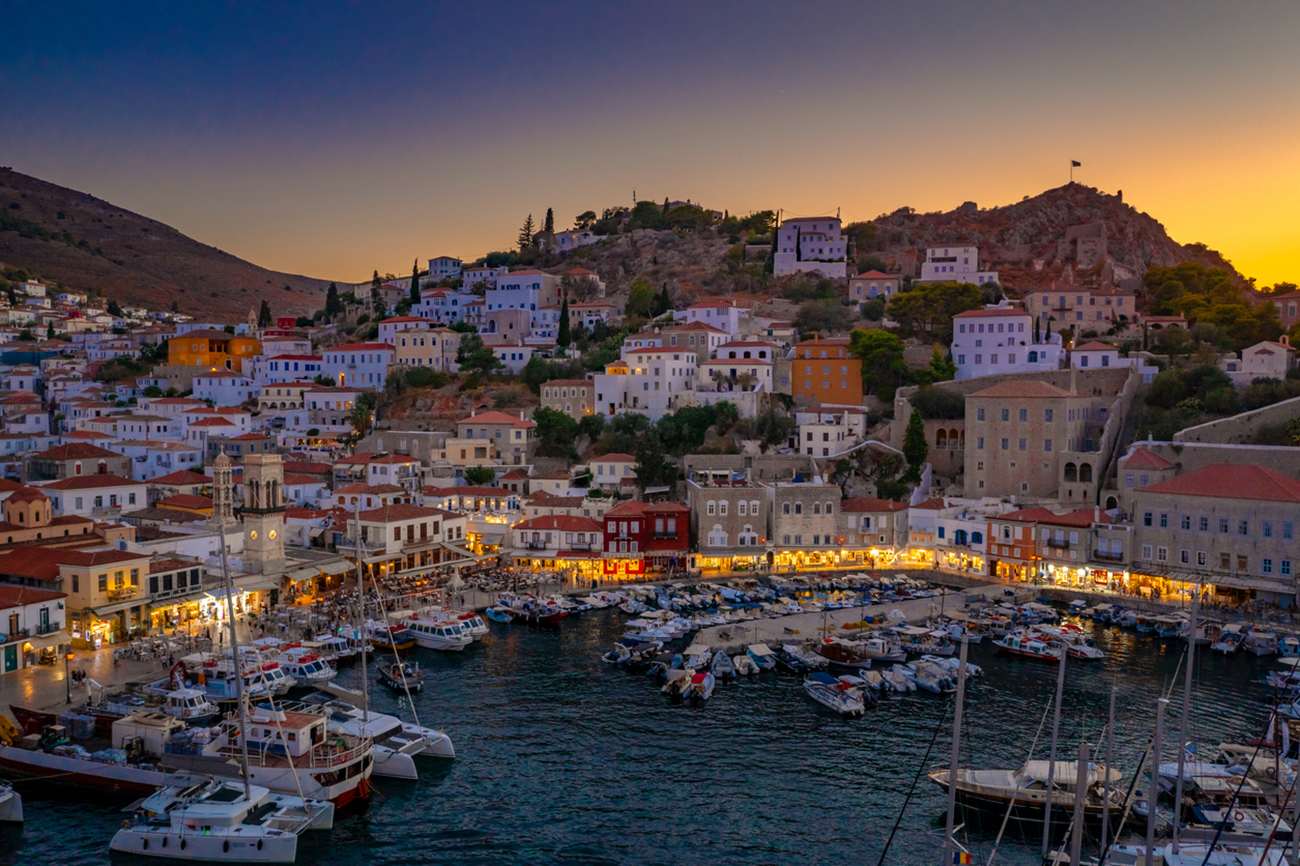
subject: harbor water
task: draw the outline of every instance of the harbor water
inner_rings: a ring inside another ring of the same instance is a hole
[[[877,863],[900,817],[886,864],[934,864],[940,861],[946,796],[923,773],[947,766],[951,733],[945,722],[926,757],[948,698],[923,692],[887,696],[861,719],[843,720],[807,700],[796,677],[767,672],[754,680],[722,683],[704,707],[672,706],[651,679],[601,662],[601,655],[620,635],[624,616],[610,609],[572,617],[557,630],[493,624],[491,635],[461,654],[415,650],[427,677],[424,692],[413,696],[420,723],[446,729],[458,750],[455,761],[423,764],[418,783],[375,779],[376,796],[368,811],[340,817],[333,831],[304,836],[298,863],[334,866],[437,864],[786,864]],[[1068,662],[1058,759],[1074,760],[1081,737],[1096,745],[1105,726],[1110,687],[1119,688],[1115,765],[1130,779],[1152,729],[1156,698],[1172,686],[1166,759],[1174,761],[1183,674],[1173,679],[1186,643],[1088,623],[1107,658],[1098,662]],[[968,687],[962,742],[962,765],[986,768],[1020,767],[1055,689],[1056,665],[996,656],[988,642],[969,651],[986,675]],[[122,863],[109,855],[108,843],[123,817],[120,802],[30,790],[22,782],[28,823],[20,830],[0,830],[0,866]],[[1226,657],[1199,649],[1189,738],[1204,750],[1224,741],[1241,742],[1262,732],[1271,691],[1259,682],[1275,661],[1238,654]],[[1038,837],[1004,840],[996,862],[1010,865],[1038,863]],[[987,862],[995,830],[958,834],[977,863]],[[376,708],[392,711],[407,701],[371,683]],[[1050,714],[1034,757],[1047,758]],[[357,666],[341,673],[340,684],[359,687]]]

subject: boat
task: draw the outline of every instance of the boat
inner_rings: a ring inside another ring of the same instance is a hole
[[[288,646],[282,649],[276,658],[286,675],[293,678],[297,684],[315,687],[331,681],[337,675],[337,671],[314,649],[297,644]]]
[[[494,606],[486,609],[485,614],[491,621],[507,624],[511,623],[514,618],[509,608]]]
[[[368,622],[366,628],[367,637],[372,647],[378,650],[390,652],[405,651],[415,646],[415,640],[406,629],[398,625],[387,625],[383,623]]]
[[[756,663],[746,654],[739,654],[732,658],[733,664],[735,671],[738,676],[752,676],[758,673],[760,669]]]
[[[356,661],[358,654],[346,639],[340,636],[326,635],[317,635],[313,641],[303,641],[301,645],[315,650],[327,661],[336,668]]]
[[[11,783],[5,780],[0,780],[0,823],[22,823],[24,819],[22,798],[19,793],[13,790]]]
[[[1162,615],[1154,618],[1154,628],[1157,635],[1162,638],[1171,637],[1183,637],[1190,628],[1190,621],[1181,615]]]
[[[444,732],[404,722],[396,716],[359,708],[325,693],[318,692],[304,698],[303,706],[319,706],[328,709],[330,729],[357,737],[369,737],[374,745],[374,762],[373,775],[391,778],[416,779],[418,775],[415,759],[454,759],[455,749],[450,739]],[[295,706],[289,705],[286,709],[293,710]]]
[[[1244,639],[1243,628],[1240,624],[1228,624],[1223,627],[1217,640],[1210,645],[1212,651],[1228,654],[1235,653],[1241,646]]]
[[[919,662],[896,666],[905,678],[909,679],[919,688],[935,693],[947,693],[955,691],[956,687],[955,677],[951,675],[942,667],[926,662]]]
[[[214,779],[195,780],[181,776],[143,800],[131,819],[126,820],[110,842],[110,850],[135,856],[178,860],[253,863],[293,863],[297,855],[298,836],[307,829],[329,829],[333,824],[333,804],[274,793],[264,787]]]
[[[1292,828],[1282,817],[1277,815],[1267,807],[1247,807],[1235,806],[1231,809],[1221,806],[1191,806],[1191,812],[1198,823],[1216,829],[1222,828],[1226,832],[1231,832],[1263,837],[1278,833],[1285,837],[1291,834]]]
[[[406,631],[414,639],[416,644],[423,648],[441,651],[462,651],[473,643],[472,637],[464,632],[458,623],[432,620],[422,618],[403,622]]]
[[[1013,634],[993,642],[997,652],[1042,661],[1059,661],[1061,649],[1056,647],[1052,647],[1036,637],[1022,634]]]
[[[98,701],[84,705],[80,711],[108,721],[125,717],[135,710],[150,710],[164,713],[190,724],[205,724],[220,716],[219,706],[208,700],[207,694],[203,690],[184,685],[176,686],[176,679],[172,679],[172,689],[166,689],[167,681],[159,681],[157,691],[147,691],[137,685],[129,684],[126,690],[120,693],[103,695]]]
[[[871,661],[890,662],[906,662],[906,654],[897,643],[881,637],[872,637],[865,640],[859,641],[854,644],[855,654]]]
[[[379,663],[379,678],[382,683],[395,691],[404,692],[421,692],[423,683],[419,663],[399,660],[386,660]]]
[[[708,670],[713,653],[710,647],[700,644],[690,646],[683,654],[684,658],[683,666],[688,669],[699,671]]]
[[[1106,655],[1103,651],[1093,645],[1090,639],[1078,630],[1064,627],[1058,628],[1051,628],[1045,627],[1037,634],[1040,638],[1054,648],[1065,647],[1067,657],[1087,661],[1095,661],[1103,659]]]
[[[808,673],[808,666],[799,658],[785,649],[775,652],[775,660],[777,668],[785,672],[797,675],[803,675]]]
[[[661,688],[661,692],[668,695],[673,703],[679,703],[685,698],[694,672],[678,668],[666,671],[665,682]]]
[[[848,672],[855,672],[870,668],[873,660],[864,653],[861,645],[831,637],[817,647],[817,653],[827,660],[829,668],[833,671]]]
[[[807,670],[823,670],[829,666],[829,660],[814,652],[809,652],[793,644],[785,644],[782,649],[785,653],[802,663]]]
[[[987,770],[959,770],[956,777],[957,801],[965,807],[988,812],[1000,818],[1009,811],[1012,818],[1022,822],[1042,823],[1048,799],[1047,781],[1049,762],[1045,760],[1030,760],[1018,770],[997,769]],[[1113,817],[1122,813],[1124,797],[1119,784],[1124,775],[1118,771],[1095,763],[1086,767],[1084,810],[1085,818],[1090,821],[1100,820],[1106,804],[1104,800],[1105,785],[1108,778],[1111,786],[1109,807]],[[1079,769],[1077,762],[1056,761],[1053,769],[1050,799],[1054,820],[1069,821],[1074,810]],[[928,777],[946,792],[950,786],[950,769],[932,771]]]
[[[301,793],[311,799],[328,800],[340,808],[369,798],[374,758],[371,738],[329,731],[329,709],[296,705],[292,711],[268,704],[258,704],[247,714],[248,722],[242,731],[239,719],[231,719],[209,729],[191,729],[171,737],[160,763],[174,771],[231,778],[242,772],[238,762],[242,763],[245,739],[249,759],[246,771],[250,784],[260,785],[282,794]]]
[[[815,672],[807,675],[803,683],[804,692],[819,704],[843,716],[862,716],[865,711],[865,703],[863,697],[863,691],[822,672]]]
[[[750,645],[747,649],[746,654],[760,670],[772,670],[776,664],[775,654],[766,644],[760,643]]]
[[[1286,634],[1278,640],[1279,654],[1285,658],[1300,658],[1300,637],[1290,634]]]
[[[716,680],[728,680],[736,677],[736,668],[730,657],[728,657],[725,651],[720,650],[715,653],[712,661],[711,670]]]
[[[712,671],[692,672],[686,691],[686,698],[693,704],[698,706],[711,697],[716,683],[716,679]]]
[[[898,692],[914,692],[918,686],[903,673],[904,665],[896,663],[889,668],[880,671],[883,680],[891,690]]]
[[[241,686],[249,697],[264,697],[279,689],[287,692],[289,685],[282,673],[265,673],[252,659],[247,659],[240,665],[238,675],[233,659],[219,658],[207,653],[194,653],[184,657],[177,662],[181,669],[174,668],[167,678],[150,684],[144,687],[145,692],[161,696],[174,689],[178,678],[189,686],[203,691],[208,699],[215,701],[234,701]],[[242,676],[242,685],[236,682]]]
[[[948,671],[954,676],[958,674],[961,664],[959,659],[950,657],[922,656],[919,661],[933,664]],[[983,677],[983,669],[978,665],[973,663],[968,660],[966,664],[966,676],[973,678]]]
[[[1275,654],[1278,650],[1278,641],[1274,632],[1255,627],[1245,633],[1243,644],[1244,649],[1258,657]]]

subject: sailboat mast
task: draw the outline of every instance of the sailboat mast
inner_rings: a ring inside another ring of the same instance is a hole
[[[363,725],[368,723],[368,708],[369,704],[368,687],[368,654],[366,645],[364,603],[365,594],[362,562],[363,558],[362,533],[360,518],[360,496],[354,502],[354,510],[356,531],[357,581],[358,601],[357,614],[358,620],[357,631],[361,636],[361,667],[362,691],[364,699],[363,716]]]
[[[246,799],[251,798],[248,776],[247,711],[241,659],[235,625],[233,602],[233,588],[230,574],[225,541],[225,525],[220,525],[219,530],[220,554],[230,636],[237,701],[240,719],[238,737],[241,748],[241,774]]]
[[[1168,698],[1158,698],[1156,720],[1153,737],[1151,757],[1151,776],[1147,793],[1148,815],[1146,842],[1145,866],[1154,866],[1155,831],[1157,822],[1157,807],[1159,776],[1162,747],[1162,732],[1165,714],[1168,703]]]
[[[1051,817],[1053,804],[1053,789],[1064,682],[1068,652],[1062,642],[1059,646],[1059,665],[1056,689],[1046,788],[1044,822],[1041,853],[1045,857],[1049,850]]]
[[[1191,711],[1190,702],[1199,611],[1200,583],[1195,588],[1191,612],[1191,625],[1188,636],[1187,659],[1177,753],[1177,776],[1175,786],[1175,811],[1172,834],[1173,853],[1179,853],[1179,833],[1183,807],[1184,771],[1188,732],[1188,723]]]
[[[960,735],[963,711],[965,685],[967,668],[968,636],[963,634],[961,642],[950,761],[946,823],[944,864],[952,863],[953,859],[955,808],[960,749]]]
[[[1072,832],[1071,836],[1070,863],[1074,866],[1081,863],[1081,854],[1084,831],[1085,803],[1090,780],[1088,743],[1085,739],[1080,745],[1078,761],[1076,769],[1076,785]],[[1109,767],[1105,769],[1109,777]]]
[[[1112,686],[1110,694],[1108,722],[1106,732],[1106,743],[1104,793],[1100,849],[1106,851],[1109,828],[1111,792],[1110,769],[1112,765],[1117,688]]]

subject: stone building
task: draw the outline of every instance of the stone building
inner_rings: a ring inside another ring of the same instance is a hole
[[[595,383],[589,379],[556,379],[543,383],[541,390],[541,403],[543,407],[563,412],[576,420],[580,420],[584,417],[593,413],[595,405]]]
[[[70,444],[60,445],[29,456],[26,462],[26,477],[30,481],[58,480],[71,477],[94,474],[108,474],[132,478],[131,458],[89,443],[74,442]]]
[[[728,473],[722,476],[699,473],[687,481],[687,504],[690,509],[691,534],[698,554],[693,557],[695,569],[727,571],[746,568],[755,568],[766,562],[770,500],[768,487],[745,478],[735,479]]]
[[[772,518],[772,534],[775,566],[782,567],[824,563],[839,547],[837,521],[841,491],[837,485],[824,482],[816,476],[810,480],[766,483]]]

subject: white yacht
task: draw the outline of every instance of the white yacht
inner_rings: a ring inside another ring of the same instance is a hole
[[[299,684],[307,686],[317,686],[330,681],[337,675],[337,671],[313,648],[298,645],[284,648],[277,658],[283,670]]]
[[[170,777],[170,783],[142,801],[133,818],[126,821],[110,842],[110,850],[140,856],[178,860],[253,863],[292,863],[296,859],[298,835],[308,829],[331,829],[334,807],[329,803],[273,793],[262,786],[247,786],[237,781]]]
[[[418,646],[428,649],[443,651],[462,651],[473,643],[472,637],[463,631],[460,625],[453,621],[441,621],[424,618],[418,618],[404,621],[404,626],[409,634],[414,638]]]
[[[455,749],[447,734],[439,730],[404,722],[399,717],[372,711],[367,712],[342,700],[332,699],[323,694],[309,695],[305,703],[320,706],[329,713],[330,728],[352,736],[372,738],[374,743],[374,775],[401,778],[417,778],[416,770],[412,759],[455,759]]]

